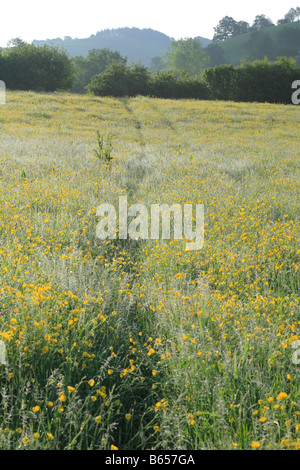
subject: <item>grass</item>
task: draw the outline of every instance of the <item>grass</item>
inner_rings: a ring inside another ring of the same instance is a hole
[[[6,105],[0,107],[0,339],[5,343],[8,365],[0,364],[0,449],[188,449],[300,449],[299,368],[292,360],[294,342],[300,339],[299,298],[299,109],[295,106],[249,103],[162,100],[140,97],[123,100],[55,93],[51,94],[8,92]],[[128,204],[139,203],[203,203],[205,208],[205,243],[200,251],[185,251],[185,240],[100,240],[96,238],[97,207],[104,202],[118,206],[119,195],[128,195]],[[115,135],[110,164],[94,157],[98,130],[101,135]]]

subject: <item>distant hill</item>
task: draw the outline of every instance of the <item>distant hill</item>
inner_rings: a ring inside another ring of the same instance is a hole
[[[299,64],[300,62],[300,21],[289,23],[264,28],[259,32],[263,34],[260,39],[260,44],[257,42],[256,55],[260,55],[263,57],[255,57],[258,58],[263,58],[264,54],[268,56],[274,54],[275,58],[280,55],[294,57]],[[255,53],[254,48],[255,36],[251,35],[253,33],[249,32],[228,39],[224,41],[220,41],[215,43],[222,47],[224,54],[225,62],[234,65],[239,65],[242,59],[253,61],[254,57],[249,57],[249,54]],[[272,57],[267,57],[271,59],[272,61]]]
[[[111,50],[120,52],[121,56],[126,56],[129,62],[136,62],[140,61],[144,66],[149,66],[151,58],[158,56],[161,57],[168,49],[172,40],[174,39],[160,32],[150,29],[126,28],[108,29],[93,34],[88,38],[81,39],[68,37],[42,40],[33,40],[32,43],[37,46],[45,44],[58,46],[64,48],[71,57],[79,56],[86,57],[90,49],[101,49],[106,48]],[[202,43],[205,48],[212,40],[198,36]]]

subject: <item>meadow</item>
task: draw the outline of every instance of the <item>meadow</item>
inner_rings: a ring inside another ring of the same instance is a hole
[[[299,367],[294,346],[300,338],[300,275],[299,189],[300,175],[299,131],[299,107],[291,105],[155,99],[143,97],[117,99],[58,93],[7,92],[6,105],[0,106],[0,340],[5,343],[7,362],[0,365],[0,449],[186,450],[207,449],[300,449],[300,412]],[[127,195],[129,204],[202,203],[205,209],[205,241],[201,250],[185,251],[185,240],[99,240],[96,236],[97,208],[102,202],[117,205],[119,195]],[[113,139],[112,159],[109,163],[95,157],[97,131]]]

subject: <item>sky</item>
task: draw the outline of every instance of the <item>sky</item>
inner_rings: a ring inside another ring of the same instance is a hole
[[[34,39],[50,39],[67,36],[84,38],[104,29],[124,27],[151,28],[166,34],[177,40],[183,38],[200,36],[212,39],[214,33],[213,29],[224,16],[231,16],[237,21],[243,20],[251,24],[257,14],[263,14],[270,18],[275,24],[289,9],[298,5],[291,0],[291,3],[277,2],[273,0],[253,0],[246,2],[239,0],[122,0],[53,0],[46,2],[42,0],[14,0],[6,1],[2,0],[0,6],[0,47],[5,47],[10,39],[18,37],[29,43]]]

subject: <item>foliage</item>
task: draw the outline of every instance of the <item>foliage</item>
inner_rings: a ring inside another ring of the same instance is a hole
[[[278,20],[278,24],[282,24],[289,23],[296,21],[298,21],[300,18],[300,7],[295,7],[297,8],[291,8],[285,15],[283,19],[280,19]]]
[[[251,28],[252,31],[258,31],[265,28],[272,26],[274,26],[274,24],[269,18],[264,15],[257,15],[254,20],[252,25]]]
[[[108,162],[109,164],[113,158],[111,154],[111,153],[113,149],[113,144],[112,142],[113,136],[109,135],[105,140],[103,134],[102,136],[98,130],[97,133],[97,147],[98,148],[94,149],[94,154],[96,157],[104,162]]]
[[[213,41],[223,41],[227,39],[238,35],[243,34],[249,31],[250,27],[248,23],[244,21],[238,21],[240,22],[235,21],[232,17],[226,16],[221,19],[216,27],[214,27],[214,34]]]
[[[221,65],[226,63],[226,61],[223,48],[218,44],[216,42],[208,45],[205,49],[205,50],[209,57],[209,63],[210,67],[213,67]]]
[[[171,71],[158,72],[151,74],[147,68],[141,65],[136,64],[131,67],[127,67],[123,65],[113,64],[102,73],[92,78],[92,80],[89,86],[87,87],[89,92],[98,96],[126,96],[149,95],[166,98],[190,98],[205,99],[207,96],[205,84],[199,79],[183,72]]]
[[[259,30],[255,30],[251,32],[249,39],[245,45],[245,49],[247,52],[247,59],[251,61],[264,59],[266,56],[270,60],[276,59],[278,51],[277,45],[275,41],[271,38],[269,34],[264,31]]]
[[[127,60],[117,51],[111,51],[108,49],[93,49],[88,52],[88,54],[86,58],[80,56],[72,59],[72,63],[74,68],[74,81],[72,91],[77,93],[81,93],[85,92],[85,88],[90,82],[93,76],[103,72],[107,67],[113,63],[119,63],[125,65]]]
[[[164,67],[167,70],[174,70],[178,72],[185,72],[192,76],[200,77],[205,69],[209,64],[209,57],[203,47],[200,39],[196,38],[189,38],[177,41],[172,41],[170,48],[163,57]]]
[[[266,59],[261,61],[258,60],[251,63],[245,61],[238,67],[234,67],[230,65],[224,65],[206,70],[203,78],[208,87],[211,99],[218,99],[240,101],[275,102],[276,103],[291,103],[291,83],[299,77],[300,69],[296,65],[294,59],[280,58],[276,61],[271,62]]]
[[[17,39],[10,42],[10,47],[3,51],[0,58],[0,73],[1,79],[5,81],[8,89],[33,90],[42,90],[46,91],[63,90],[71,89],[73,72],[71,62],[66,53],[58,48],[46,46],[36,47],[21,40]]]

